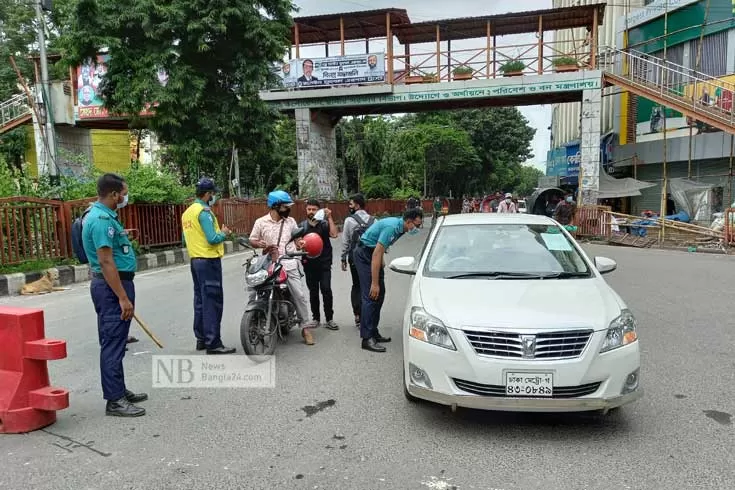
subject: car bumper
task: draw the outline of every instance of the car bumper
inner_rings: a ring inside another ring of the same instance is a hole
[[[637,391],[611,398],[541,399],[537,398],[512,398],[488,397],[473,395],[462,395],[442,393],[414,385],[409,383],[408,392],[414,397],[447,406],[484,410],[491,410],[517,412],[570,412],[593,411],[601,410],[606,411],[634,402],[643,396],[643,389],[638,387]]]
[[[557,412],[606,411],[636,401],[644,395],[640,382],[640,355],[638,342],[600,355],[599,351],[606,333],[596,331],[580,357],[566,360],[532,360],[484,357],[477,355],[461,331],[451,331],[457,350],[451,351],[404,335],[404,382],[408,392],[413,397],[444,405],[476,409],[523,412]],[[506,373],[552,373],[554,390],[573,389],[596,385],[581,396],[568,396],[540,397],[525,397],[509,396],[505,394]],[[425,377],[424,382],[416,382],[409,373],[418,368]],[[627,377],[635,372],[639,379],[634,386],[627,385]]]

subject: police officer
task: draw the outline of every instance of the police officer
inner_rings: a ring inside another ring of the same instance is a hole
[[[362,308],[360,320],[360,333],[362,340],[362,349],[374,352],[385,352],[386,348],[378,344],[390,342],[390,338],[383,337],[378,330],[380,315],[385,296],[384,267],[384,255],[387,251],[404,233],[415,234],[419,232],[423,221],[423,211],[419,208],[413,208],[405,212],[402,218],[394,217],[378,220],[366,230],[361,237],[357,248],[354,252],[354,260],[360,280],[362,296]]]
[[[92,206],[83,223],[82,232],[82,242],[92,272],[91,295],[97,316],[99,341],[101,348],[100,359],[101,381],[104,398],[107,402],[105,415],[128,417],[143,416],[146,410],[133,404],[147,400],[148,396],[144,393],[136,394],[126,388],[122,363],[134,310],[135,292],[133,281],[137,265],[135,253],[126,233],[118,218],[117,211],[128,204],[128,188],[123,178],[115,174],[105,174],[99,178],[97,185],[98,201]]]
[[[183,238],[190,258],[190,266],[194,287],[194,333],[197,340],[196,347],[198,351],[205,350],[211,355],[235,353],[236,349],[224,347],[220,334],[223,311],[222,258],[224,254],[224,240],[230,231],[225,225],[220,229],[217,218],[210,208],[216,200],[215,194],[219,192],[213,180],[204,177],[196,185],[196,200],[182,215]]]

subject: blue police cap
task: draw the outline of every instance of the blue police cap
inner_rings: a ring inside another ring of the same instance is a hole
[[[207,178],[201,178],[196,185],[197,192],[220,192],[220,190],[215,184],[214,180]]]

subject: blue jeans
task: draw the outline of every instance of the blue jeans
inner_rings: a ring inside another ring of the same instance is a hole
[[[121,310],[118,298],[104,279],[94,278],[91,284],[91,295],[97,316],[99,341],[101,346],[100,361],[101,381],[104,399],[114,401],[124,397],[126,388],[124,379],[123,360],[131,322],[121,320]],[[130,301],[135,305],[135,290],[133,281],[121,281]]]
[[[193,329],[197,341],[203,342],[207,349],[215,349],[223,346],[220,335],[223,312],[223,301],[222,268],[221,259],[195,259],[191,259],[190,266],[194,288],[194,322]]]
[[[360,282],[361,296],[360,334],[362,339],[374,338],[378,336],[378,327],[380,319],[381,310],[385,299],[385,290],[384,271],[381,267],[378,280],[380,291],[378,298],[374,300],[370,298],[370,290],[372,282],[372,256],[374,249],[364,247],[360,245],[354,250],[354,260]]]

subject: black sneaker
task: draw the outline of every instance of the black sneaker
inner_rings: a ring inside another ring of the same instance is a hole
[[[196,349],[197,351],[201,351],[206,350],[206,345],[204,341],[201,341],[197,340],[196,345]]]
[[[145,415],[146,411],[142,408],[132,404],[125,397],[114,401],[108,401],[106,407],[106,416],[131,417],[137,417]]]

